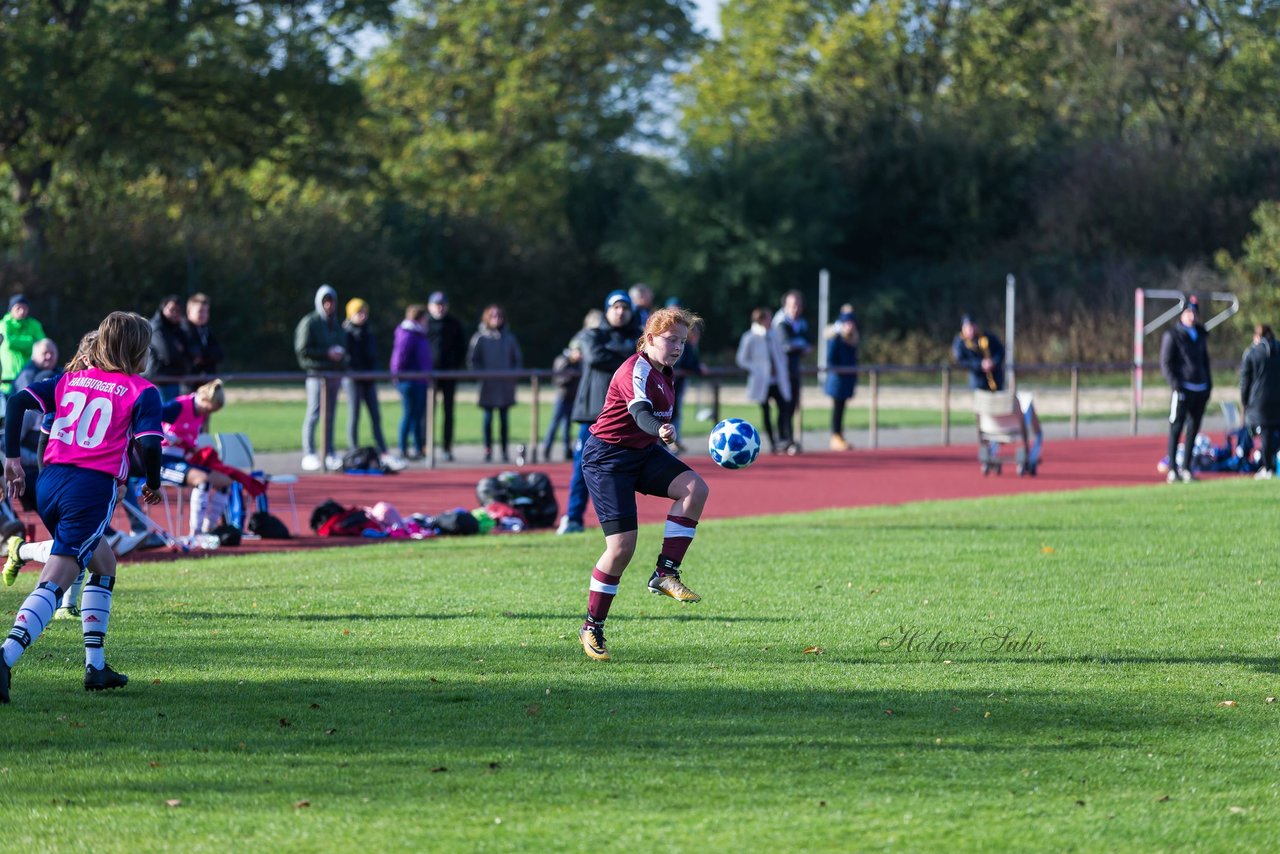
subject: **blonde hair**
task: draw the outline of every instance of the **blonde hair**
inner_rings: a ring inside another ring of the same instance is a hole
[[[223,382],[219,379],[215,379],[198,387],[194,394],[194,401],[203,408],[210,412],[217,412],[225,406],[225,393],[223,389]]]
[[[131,312],[115,311],[102,320],[98,328],[98,336],[89,355],[90,364],[103,371],[132,375],[141,373],[146,369],[152,334],[150,323],[140,315]]]
[[[369,304],[364,300],[360,298],[353,298],[347,302],[345,309],[345,317],[349,320],[362,310],[368,312],[369,308]]]
[[[90,357],[97,340],[99,334],[97,330],[92,330],[82,337],[74,354],[65,366],[64,370],[68,372],[85,370],[92,366]]]
[[[644,328],[643,333],[637,343],[637,352],[642,352],[649,337],[660,335],[677,325],[684,325],[690,329],[702,324],[702,318],[695,313],[679,307],[666,307],[654,311],[650,314]]]

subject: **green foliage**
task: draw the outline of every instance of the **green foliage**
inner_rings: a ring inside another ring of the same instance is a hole
[[[529,237],[564,236],[566,191],[573,175],[613,148],[651,114],[653,87],[694,44],[689,0],[613,0],[546,3],[541,0],[474,0],[466,3],[422,1],[408,5],[399,33],[372,63],[366,87],[384,125],[383,167],[404,194],[434,213],[483,217],[497,224],[519,226]]]
[[[408,2],[276,1],[0,0],[0,290],[27,290],[52,328],[70,337],[112,307],[149,308],[162,293],[208,291],[230,328],[234,368],[292,368],[286,334],[323,280],[372,300],[378,322],[392,324],[405,304],[443,287],[468,325],[486,302],[504,302],[531,363],[546,364],[606,291],[641,279],[706,315],[708,352],[730,350],[752,305],[773,304],[791,287],[815,297],[818,270],[831,270],[835,298],[860,308],[866,354],[942,359],[960,309],[995,313],[1009,271],[1022,282],[1021,358],[1125,359],[1129,300],[1134,286],[1219,288],[1242,271],[1209,265],[1216,252],[1243,258],[1253,210],[1280,195],[1280,1],[1147,3],[1139,0],[865,0],[730,0],[722,7],[722,39],[702,42],[690,25],[690,0]],[[1277,313],[1258,286],[1250,317]]]
[[[341,0],[257,2],[202,0],[182,4],[149,0],[34,0],[0,7],[4,15],[0,59],[0,162],[12,172],[29,254],[37,259],[45,244],[43,207],[58,168],[92,169],[105,156],[134,176],[155,169],[182,176],[208,162],[215,169],[246,167],[263,157],[305,172],[331,166],[345,128],[361,105],[358,82],[334,74],[355,33],[367,24],[387,21],[389,2],[373,0],[352,5]]]
[[[80,690],[81,626],[55,621],[14,668],[0,805],[11,818],[4,839],[13,850],[77,849],[92,830],[94,851],[224,851],[231,836],[265,850],[460,850],[599,851],[602,806],[607,807],[611,845],[623,850],[1265,850],[1274,844],[1276,724],[1274,560],[1280,533],[1256,520],[1274,485],[1233,480],[1176,488],[1101,490],[702,523],[684,568],[704,601],[688,608],[644,593],[644,565],[629,568],[608,622],[612,663],[587,661],[575,640],[600,537],[490,536],[124,566],[116,588],[106,655],[132,682],[105,695]],[[644,526],[638,554],[654,555],[662,530]],[[2,599],[11,611],[32,582],[25,572]]]
[[[1254,324],[1266,324],[1274,329],[1280,326],[1280,202],[1268,202],[1258,206],[1252,215],[1256,230],[1245,239],[1241,256],[1234,260],[1227,252],[1220,253],[1217,259],[1219,267],[1241,300],[1243,324],[1238,336],[1242,348],[1250,343],[1248,336]]]

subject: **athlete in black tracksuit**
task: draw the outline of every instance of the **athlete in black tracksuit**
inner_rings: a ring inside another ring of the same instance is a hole
[[[1253,345],[1243,354],[1240,372],[1240,392],[1245,424],[1260,440],[1263,468],[1256,476],[1262,479],[1274,477],[1276,470],[1276,456],[1280,434],[1280,348],[1269,325],[1257,325],[1254,330]]]
[[[1195,441],[1212,388],[1212,380],[1206,330],[1198,321],[1198,304],[1193,297],[1186,305],[1180,316],[1180,322],[1163,334],[1161,345],[1161,368],[1172,389],[1168,454],[1170,470],[1168,478],[1169,482],[1195,480],[1190,470]],[[1185,422],[1186,428],[1184,447],[1184,468],[1179,472],[1176,451]]]

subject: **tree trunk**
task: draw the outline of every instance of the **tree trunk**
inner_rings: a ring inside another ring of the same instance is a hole
[[[15,180],[14,199],[20,211],[24,240],[23,257],[38,270],[47,246],[44,228],[44,213],[41,203],[45,188],[47,187],[52,173],[52,161],[46,160],[27,170],[16,166],[11,167]]]

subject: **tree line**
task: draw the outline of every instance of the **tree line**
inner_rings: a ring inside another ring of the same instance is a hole
[[[607,291],[640,280],[705,316],[707,353],[729,352],[756,305],[774,305],[793,287],[815,296],[818,269],[831,270],[834,299],[856,305],[870,361],[941,362],[962,310],[998,321],[1006,272],[1018,275],[1022,359],[1107,361],[1127,357],[1135,286],[1239,291],[1247,320],[1280,321],[1274,277],[1280,255],[1280,2],[1110,0],[727,0],[718,40],[695,31],[690,0],[470,0],[466,2],[310,0],[0,0],[0,286],[27,294],[64,346],[111,308],[153,311],[166,293],[208,292],[233,369],[290,369],[291,330],[321,282],[371,302],[375,321],[388,331],[406,305],[443,289],[467,322],[488,302],[503,303],[531,364],[547,364]],[[1219,334],[1242,346],[1246,324],[1233,320]]]

